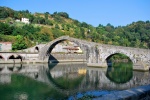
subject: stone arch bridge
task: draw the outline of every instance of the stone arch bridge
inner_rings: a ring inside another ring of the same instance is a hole
[[[41,49],[39,53],[39,58],[40,60],[44,60],[48,61],[52,50],[55,46],[56,45],[61,42],[67,40],[75,43],[81,48],[83,52],[86,56],[86,60],[89,66],[107,66],[106,59],[111,56],[117,53],[119,53],[124,54],[130,58],[133,63],[133,69],[142,70],[148,70],[150,66],[150,50],[148,49],[144,49],[128,47],[118,46],[102,44],[96,43],[74,38],[67,36],[62,36],[52,41],[47,44],[42,48]]]
[[[56,45],[61,42],[67,40],[73,42],[79,46],[82,49],[83,53],[81,56],[78,56],[79,59],[86,58],[86,63],[87,61],[88,66],[92,66],[107,67],[106,59],[113,55],[117,53],[125,54],[126,55],[132,60],[133,64],[133,69],[140,70],[148,70],[150,67],[150,50],[148,49],[143,49],[127,47],[110,45],[96,43],[83,40],[74,38],[67,36],[62,36],[46,44],[38,45],[37,45],[34,47],[16,52],[0,52],[0,64],[3,63],[42,63],[48,63],[51,53],[51,52],[55,46]],[[71,57],[74,57],[76,55],[71,55]],[[62,57],[64,56],[62,55],[61,55]]]

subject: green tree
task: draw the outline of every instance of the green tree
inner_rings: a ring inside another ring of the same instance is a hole
[[[55,24],[55,29],[60,29],[59,25],[57,24]]]
[[[0,21],[0,34],[9,35],[11,35],[14,29],[14,27],[13,26],[9,26],[9,24],[5,23],[1,23]]]
[[[80,30],[81,34],[81,38],[85,39],[85,32],[84,28],[81,27]]]
[[[27,47],[27,46],[26,42],[25,42],[23,37],[21,35],[17,35],[16,38],[16,43],[15,41],[12,45],[12,50],[17,50],[26,49]]]
[[[46,12],[45,14],[44,12],[45,19],[48,19],[49,13],[50,12]]]
[[[69,15],[65,12],[58,12],[57,14],[60,16],[67,18],[69,18]]]

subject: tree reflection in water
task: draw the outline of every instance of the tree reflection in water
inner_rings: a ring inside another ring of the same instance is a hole
[[[107,77],[108,78],[112,81],[119,84],[121,83],[125,83],[129,81],[130,81],[130,80],[133,76],[133,71],[132,67],[133,69],[132,65],[133,66],[132,62],[124,63],[126,62],[114,62],[116,63],[112,63],[112,65],[110,65],[107,69],[106,75]]]

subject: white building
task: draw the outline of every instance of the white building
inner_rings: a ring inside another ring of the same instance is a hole
[[[0,51],[6,51],[4,52],[8,51],[11,51],[12,49],[12,43],[10,42],[0,42]]]
[[[26,24],[29,24],[30,23],[28,18],[22,18],[21,21],[22,22]]]

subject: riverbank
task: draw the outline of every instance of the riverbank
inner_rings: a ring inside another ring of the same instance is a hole
[[[113,92],[114,93],[107,94],[101,97],[95,98],[92,100],[150,100],[150,85],[145,85],[147,86],[142,86],[126,90]]]

